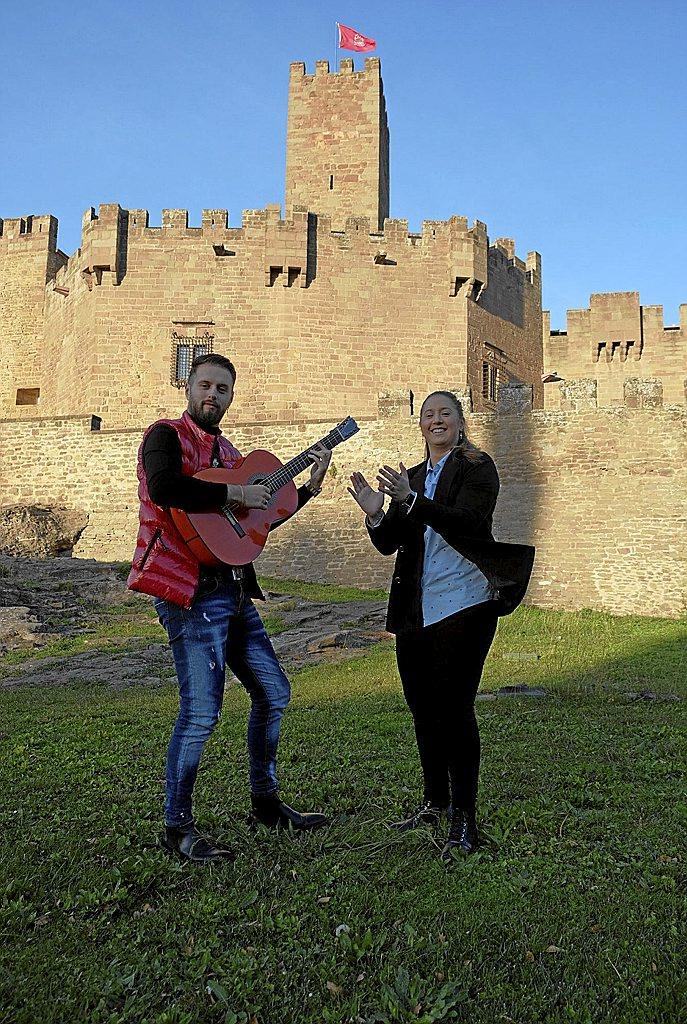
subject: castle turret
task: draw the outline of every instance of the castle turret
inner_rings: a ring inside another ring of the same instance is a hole
[[[41,367],[44,323],[44,295],[46,283],[54,278],[57,271],[66,261],[66,256],[57,249],[57,219],[50,215],[0,219],[0,315],[2,319],[2,333],[0,337],[0,419],[24,414],[26,406],[39,404],[43,371]]]
[[[312,212],[330,216],[333,230],[342,230],[348,217],[368,217],[373,230],[382,228],[384,220],[389,214],[389,137],[379,58],[366,58],[363,72],[355,72],[352,59],[341,60],[339,73],[330,73],[328,61],[317,61],[315,75],[307,75],[302,62],[291,63],[287,135],[286,206],[302,205]]]
[[[549,408],[610,407],[653,408],[663,405],[683,405],[685,400],[685,356],[687,349],[687,315],[681,306],[681,325],[664,325],[662,306],[640,304],[639,292],[592,293],[589,308],[568,310],[566,331],[552,330],[544,342],[544,369],[547,380],[545,405]]]

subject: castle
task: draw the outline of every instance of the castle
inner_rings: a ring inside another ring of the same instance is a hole
[[[241,448],[267,447],[289,458],[350,413],[362,423],[359,438],[338,450],[327,493],[277,536],[262,559],[262,571],[375,585],[387,578],[389,565],[372,553],[357,514],[344,493],[348,471],[420,452],[415,418],[419,401],[430,390],[447,387],[462,396],[472,434],[497,460],[503,482],[498,535],[537,543],[538,559],[529,599],[551,607],[592,607],[673,615],[684,612],[685,381],[687,365],[687,305],[682,306],[680,327],[664,327],[661,306],[642,307],[636,292],[592,295],[589,309],[569,311],[567,332],[551,331],[541,307],[541,259],[535,251],[519,259],[512,238],[489,240],[486,224],[461,217],[423,223],[421,233],[409,232],[406,220],[389,219],[389,135],[380,61],[368,57],[361,71],[347,58],[333,74],[324,60],[311,75],[300,62],[290,67],[285,204],[244,212],[241,227],[230,227],[227,210],[204,210],[200,227],[190,227],[186,210],[163,210],[161,227],[150,227],[148,212],[109,204],[85,213],[81,246],[70,258],[57,248],[57,220],[49,215],[0,220],[0,484],[3,504],[60,504],[87,510],[90,522],[74,553],[105,559],[128,559],[136,533],[135,454],[142,430],[156,417],[177,415],[184,403],[182,386],[194,355],[211,350],[230,355],[238,370],[236,397],[226,429]]]

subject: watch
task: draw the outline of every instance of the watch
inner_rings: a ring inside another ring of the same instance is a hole
[[[400,503],[407,513],[410,511],[414,503],[417,496],[416,492],[411,491],[409,495],[404,499]]]

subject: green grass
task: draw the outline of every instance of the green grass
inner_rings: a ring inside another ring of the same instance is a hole
[[[284,723],[280,760],[283,789],[297,806],[323,807],[335,818],[331,827],[309,837],[276,836],[247,828],[246,698],[239,686],[228,690],[221,722],[207,750],[197,787],[197,812],[204,826],[237,847],[237,863],[211,869],[183,867],[157,850],[165,747],[175,713],[176,689],[107,691],[96,683],[48,691],[33,688],[0,694],[0,1008],[0,1021],[138,1024],[401,1022],[678,1024],[684,1020],[684,808],[684,701],[630,699],[628,692],[685,693],[685,622],[523,610],[502,621],[485,673],[486,690],[514,681],[543,685],[549,696],[479,703],[483,745],[481,813],[485,843],[481,853],[447,868],[438,860],[438,838],[428,830],[399,837],[386,825],[419,796],[412,727],[399,690],[392,645],[381,645],[360,660],[306,669],[293,677],[293,700]],[[536,663],[503,658],[516,652],[542,655]]]
[[[11,650],[0,656],[0,679],[12,674],[12,667],[33,659],[62,658],[91,651],[104,651],[115,648],[136,648],[166,641],[166,635],[158,620],[155,610],[148,602],[137,599],[113,606],[90,626],[75,635],[63,636],[49,642],[40,647],[28,647]],[[285,620],[276,612],[262,613],[262,619],[269,634],[273,636],[287,628]]]
[[[309,583],[297,580],[279,579],[268,577],[260,577],[259,581],[262,591],[296,596],[308,601],[315,602],[341,603],[351,601],[369,601],[386,600],[388,593],[385,589],[374,589],[370,590],[338,585]]]

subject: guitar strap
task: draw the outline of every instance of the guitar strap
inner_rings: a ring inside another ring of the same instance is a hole
[[[219,443],[219,436],[216,436],[214,441],[211,460],[211,466],[214,468],[222,468],[223,464],[221,457]]]

